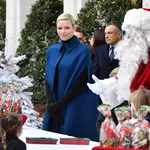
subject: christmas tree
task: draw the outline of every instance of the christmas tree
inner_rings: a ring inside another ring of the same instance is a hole
[[[25,76],[27,75],[33,79],[33,81],[34,87],[29,88],[28,90],[33,92],[32,99],[33,104],[39,104],[43,105],[47,104],[47,101],[45,89],[45,63],[46,51],[47,49],[50,45],[59,41],[59,37],[57,36],[56,29],[56,20],[59,15],[63,12],[63,5],[62,1],[58,0],[37,0],[33,6],[32,4],[31,12],[27,17],[27,22],[26,20],[25,26],[21,32],[20,40],[20,43],[16,53],[18,56],[22,55],[26,55],[26,59],[25,59],[17,64],[20,66],[20,71],[16,74],[21,77],[22,75]]]
[[[0,52],[0,113],[1,115],[6,112],[20,112],[28,117],[25,123],[26,126],[36,128],[41,128],[43,119],[39,117],[39,113],[34,110],[33,109],[33,105],[31,101],[32,92],[26,92],[26,89],[33,86],[32,82],[33,80],[27,76],[19,78],[16,74],[19,70],[21,68],[16,64],[27,57],[24,55],[16,57],[11,55],[10,56],[8,52],[5,48],[5,52],[1,51]]]

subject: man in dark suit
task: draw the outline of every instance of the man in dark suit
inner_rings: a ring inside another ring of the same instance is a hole
[[[120,29],[117,25],[113,24],[109,24],[105,29],[105,36],[106,44],[98,48],[100,49],[96,49],[95,53],[96,61],[94,67],[94,73],[97,78],[102,79],[109,78],[109,75],[111,71],[119,65],[118,60],[117,60],[112,57],[111,59],[111,54],[113,50],[115,53],[115,48],[120,39],[121,39],[122,33]]]
[[[115,49],[122,36],[122,33],[120,28],[115,24],[110,24],[106,26],[105,31],[105,36],[106,44],[98,48],[100,49],[96,49],[95,53],[96,61],[94,67],[94,73],[96,77],[102,80],[110,77],[109,76],[110,72],[120,65],[117,59],[114,59],[115,51]],[[98,131],[99,132],[101,124],[104,121],[105,117],[101,114],[103,113],[99,113],[98,119],[96,125],[96,127]],[[113,119],[116,124],[118,123],[117,120],[116,115],[115,117],[114,109],[112,109],[112,115]],[[127,102],[124,102],[124,103],[120,105],[126,105]]]

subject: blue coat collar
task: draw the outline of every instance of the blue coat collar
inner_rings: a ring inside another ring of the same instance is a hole
[[[64,46],[67,52],[71,52],[79,43],[80,45],[80,42],[76,36],[72,36],[74,37],[70,40],[66,42],[65,42],[61,40],[59,44],[58,45],[58,51],[61,51],[63,46]]]

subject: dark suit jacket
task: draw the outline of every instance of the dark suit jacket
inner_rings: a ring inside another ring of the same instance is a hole
[[[109,55],[109,45],[105,44],[106,45],[103,45],[95,50],[95,57],[94,72],[95,76],[99,78],[100,79],[110,78],[109,77],[109,75],[111,71],[115,68],[119,66],[119,64],[118,60],[114,59],[111,62]]]
[[[119,61],[117,59],[113,59],[111,62],[109,55],[109,46],[110,45],[107,44],[103,45],[95,50],[95,57],[94,72],[95,76],[99,78],[100,79],[104,79],[109,78],[109,75],[112,70],[119,66]],[[96,125],[97,131],[99,132],[100,127],[102,122],[103,122],[105,118],[100,111]],[[117,124],[118,122],[114,112],[114,108],[112,111],[112,117],[115,123]]]

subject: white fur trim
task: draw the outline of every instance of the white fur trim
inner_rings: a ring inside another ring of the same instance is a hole
[[[117,75],[118,79],[117,88],[117,96],[118,101],[127,100],[129,100],[130,92],[130,86],[131,82],[135,75],[141,62],[147,64],[148,58],[148,46],[146,41],[144,37],[145,37],[143,32],[140,31],[133,27],[129,26],[127,30],[129,31],[124,38],[118,45],[116,49],[116,54],[115,58],[118,58],[120,61],[120,65],[119,70]]]
[[[146,30],[144,29],[148,30],[146,29],[150,30],[150,12],[146,10],[140,9],[133,9],[129,10],[126,14],[124,18],[124,21],[122,25],[122,30],[127,30],[125,29],[129,27],[127,26],[132,26],[139,29],[143,29]]]
[[[141,62],[147,64],[148,58],[148,52],[150,45],[150,14],[147,10],[139,9],[130,9],[126,14],[124,18],[124,21],[122,25],[122,31],[123,29],[126,33],[122,41],[120,41],[116,50],[116,54],[115,58],[118,58],[120,61],[120,67],[117,76],[118,76],[117,91],[117,100],[120,101],[125,100],[129,100],[130,92],[130,85],[136,73]]]

